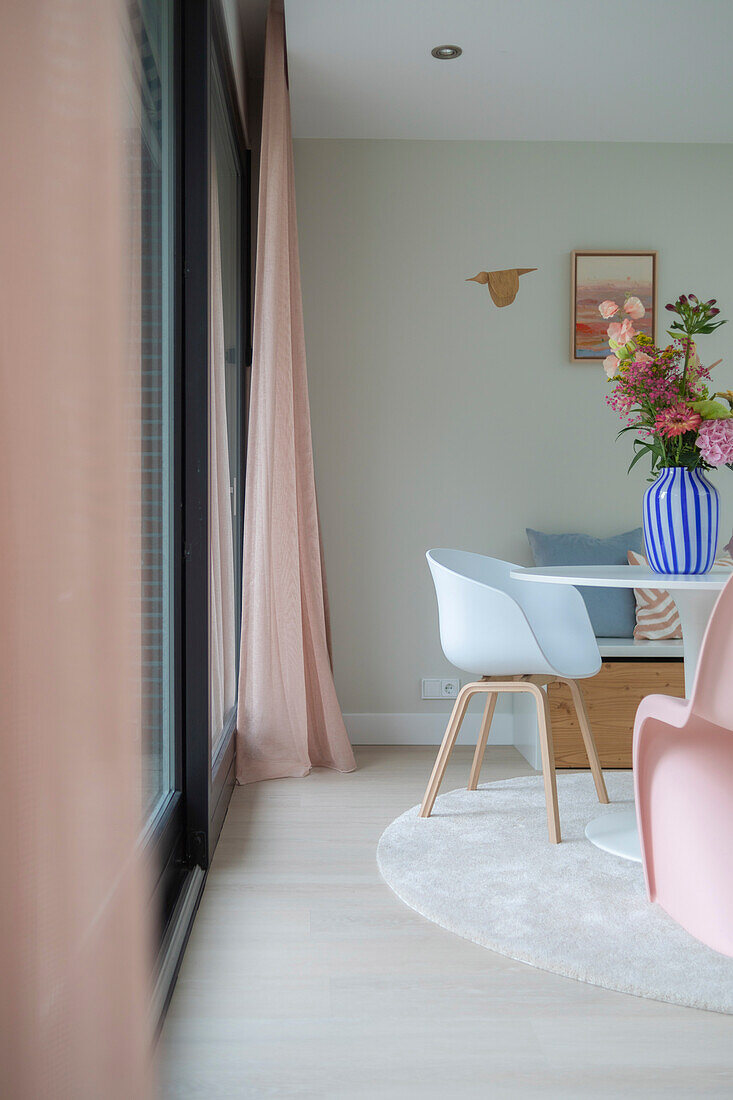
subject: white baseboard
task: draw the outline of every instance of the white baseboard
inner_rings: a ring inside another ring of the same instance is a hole
[[[444,734],[450,711],[442,713],[346,713],[344,718],[351,742],[356,745],[440,745]],[[489,745],[514,745],[532,767],[538,770],[541,765],[534,708],[530,699],[511,699],[506,696],[499,699],[492,723]],[[481,721],[481,709],[467,714],[458,737],[458,744],[475,745]]]
[[[450,713],[394,713],[390,714],[368,713],[364,714],[345,714],[344,718],[351,742],[356,745],[439,745],[442,740]],[[490,744],[513,745],[514,728],[511,712],[500,714],[498,705],[491,728]],[[481,713],[469,713],[464,720],[458,739],[458,744],[475,744],[478,736]]]

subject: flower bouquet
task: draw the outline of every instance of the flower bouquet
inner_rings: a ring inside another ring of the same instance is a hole
[[[647,455],[650,459],[652,484],[644,498],[644,531],[647,554],[651,567],[661,573],[705,573],[711,568],[717,546],[719,501],[716,489],[705,477],[705,472],[725,464],[733,469],[733,391],[712,392],[711,371],[720,362],[704,367],[697,351],[695,337],[710,333],[727,322],[720,320],[715,298],[702,303],[694,294],[683,295],[665,308],[676,315],[668,333],[673,341],[664,348],[655,345],[649,337],[636,332],[633,324],[644,316],[644,306],[638,297],[628,296],[622,308],[609,299],[598,304],[601,316],[608,321],[609,353],[603,366],[614,387],[605,400],[627,423],[618,435],[633,432],[635,453],[628,470]]]

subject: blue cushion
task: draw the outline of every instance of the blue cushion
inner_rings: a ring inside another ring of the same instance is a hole
[[[602,540],[585,534],[548,534],[527,528],[526,532],[536,566],[575,565],[628,565],[627,550],[642,552],[643,534],[640,528]],[[632,637],[635,625],[635,601],[633,589],[621,589],[594,587],[580,587],[579,590],[585,602],[596,637]]]

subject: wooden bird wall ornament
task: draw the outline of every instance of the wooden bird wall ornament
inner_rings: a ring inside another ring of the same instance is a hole
[[[536,268],[524,269],[517,268],[490,272],[482,271],[465,281],[475,281],[483,285],[488,285],[488,290],[495,305],[501,308],[509,305],[515,300],[519,287],[519,276],[537,270]]]

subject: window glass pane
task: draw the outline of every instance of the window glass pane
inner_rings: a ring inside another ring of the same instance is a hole
[[[172,491],[172,397],[173,311],[172,260],[174,216],[173,133],[174,121],[172,0],[132,0],[129,6],[132,62],[130,132],[128,137],[130,173],[133,323],[139,327],[140,410],[140,473],[142,485],[142,508],[140,537],[142,596],[141,619],[143,665],[142,732],[142,798],[144,817],[148,822],[163,807],[174,784],[173,752]]]
[[[230,639],[226,630],[219,630],[219,624],[227,622],[230,611],[212,604],[210,618],[212,633],[211,660],[212,697],[211,729],[212,755],[216,755],[236,701],[236,665],[238,657],[239,612],[241,601],[241,475],[242,426],[241,422],[243,350],[242,341],[240,172],[218,66],[213,60],[211,79],[211,181],[216,190],[216,202],[212,202],[212,216],[216,216],[218,225],[211,228],[214,234],[218,228],[219,247],[211,253],[215,263],[218,252],[219,273],[212,273],[212,313],[220,311],[223,331],[223,400],[226,424],[223,432],[220,418],[216,445],[225,449],[228,503],[231,524],[219,520],[221,554],[227,556],[233,579],[233,585],[211,586],[210,601],[229,600],[233,603],[234,638]]]

